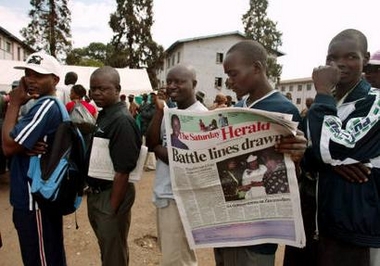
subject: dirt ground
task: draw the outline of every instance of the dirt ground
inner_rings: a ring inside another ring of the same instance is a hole
[[[154,170],[149,172],[144,172],[142,179],[136,186],[136,200],[132,210],[132,223],[129,236],[130,260],[130,266],[159,265],[161,255],[157,245],[156,220],[155,208],[151,201],[152,195],[152,187],[154,176]],[[84,199],[82,204],[76,214],[79,229],[75,229],[75,214],[64,216],[64,224],[65,244],[67,261],[69,266],[82,266],[101,265],[100,260],[99,250],[96,238],[88,221],[87,216],[86,199]],[[3,246],[0,250],[0,266],[18,266],[22,264],[17,235],[12,222],[12,209],[9,203],[9,179],[8,174],[0,175],[0,230],[3,242]],[[210,266],[215,265],[212,249],[198,249],[197,251],[199,266]],[[276,266],[282,266],[283,247],[280,247],[276,255]]]

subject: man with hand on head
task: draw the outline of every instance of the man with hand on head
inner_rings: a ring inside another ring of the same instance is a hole
[[[364,68],[365,75],[365,79],[370,83],[372,87],[379,89],[380,89],[380,50],[379,50],[373,54],[370,58],[370,59],[368,63]],[[380,249],[378,248],[371,248],[370,251],[370,258],[371,266],[380,266]]]
[[[163,111],[165,104],[164,100],[156,99],[156,111],[147,130],[147,145],[150,150],[154,152],[157,158],[156,173],[154,188],[154,203],[157,208],[157,226],[159,239],[159,243],[162,253],[161,266],[185,265],[192,266],[197,265],[197,261],[195,251],[190,249],[174,198],[170,176],[170,169],[168,163],[167,137],[169,137],[165,131],[165,126],[163,122]],[[168,96],[177,103],[177,109],[190,110],[196,112],[209,110],[202,104],[196,100],[195,91],[195,87],[197,83],[195,70],[191,66],[181,65],[177,65],[169,70],[166,79]]]
[[[370,266],[370,247],[380,248],[380,182],[379,175],[380,141],[379,126],[380,114],[379,110],[380,90],[371,88],[370,84],[362,78],[363,67],[367,65],[369,58],[366,36],[361,32],[354,29],[347,29],[336,35],[329,43],[325,65],[314,69],[313,74],[313,79],[317,93],[315,100],[308,113],[308,119],[313,151],[322,165],[318,170],[318,224],[319,236],[317,265],[324,266]]]
[[[55,100],[44,96],[56,96],[56,86],[59,82],[61,66],[55,58],[42,52],[30,54],[24,65],[15,68],[25,70],[25,76],[21,78],[18,88],[10,91],[10,100],[5,117],[2,131],[3,149],[6,156],[12,156],[10,200],[13,207],[13,221],[18,234],[22,258],[24,265],[46,265],[65,266],[66,262],[63,237],[62,216],[49,206],[40,206],[32,196],[30,190],[30,181],[28,175],[30,156],[42,153],[46,148],[45,141],[48,147],[53,143],[56,131],[62,120],[60,109]],[[35,102],[24,116],[19,120],[19,109],[31,99],[35,99]]]

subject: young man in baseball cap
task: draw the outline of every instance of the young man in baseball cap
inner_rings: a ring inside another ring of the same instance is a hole
[[[379,50],[373,54],[370,58],[369,62],[368,63],[364,68],[365,76],[366,80],[373,86],[371,87],[379,88],[380,90],[380,50]]]
[[[25,76],[21,78],[18,87],[11,91],[9,104],[5,117],[2,131],[3,149],[6,156],[12,156],[12,162],[10,172],[11,179],[10,200],[13,210],[13,221],[18,234],[22,258],[24,265],[47,265],[64,266],[66,262],[63,239],[62,216],[47,206],[39,206],[31,194],[29,179],[27,173],[29,167],[30,155],[40,154],[52,144],[58,126],[62,121],[59,105],[53,99],[43,96],[55,96],[56,88],[60,78],[60,65],[54,57],[41,52],[37,52],[30,55],[24,64],[16,67],[25,71]],[[18,120],[19,109],[31,99],[35,99],[35,102],[25,116]]]

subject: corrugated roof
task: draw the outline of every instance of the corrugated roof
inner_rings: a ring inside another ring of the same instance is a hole
[[[0,32],[3,34],[8,38],[14,41],[15,42],[19,43],[28,53],[33,53],[37,51],[35,50],[28,45],[24,43],[24,42],[8,31],[2,27],[0,25]]]
[[[228,36],[232,36],[234,35],[242,37],[247,39],[245,35],[239,31],[234,31],[230,32],[223,33],[208,35],[195,37],[182,39],[178,40],[171,45],[170,44],[169,48],[164,52],[169,53],[173,50],[179,45],[185,43],[203,40]],[[278,57],[281,56],[285,55],[284,53],[279,51],[275,51]]]

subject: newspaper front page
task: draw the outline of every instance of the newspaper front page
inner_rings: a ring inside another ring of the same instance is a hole
[[[191,248],[239,246],[267,243],[277,243],[300,247],[305,246],[305,236],[301,214],[299,193],[294,164],[288,156],[275,152],[274,146],[281,136],[296,134],[297,123],[291,121],[291,115],[241,108],[224,108],[206,112],[195,112],[166,108],[164,117],[167,136],[169,161],[173,191],[188,240]]]

